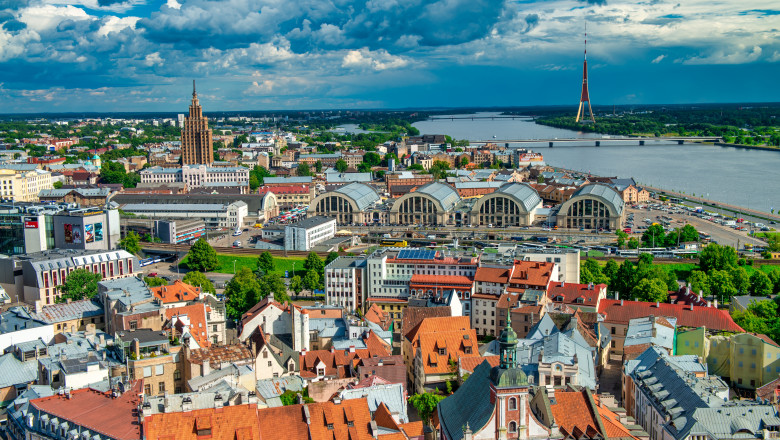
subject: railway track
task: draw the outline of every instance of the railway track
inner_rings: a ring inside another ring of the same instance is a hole
[[[300,258],[306,258],[310,252],[304,251],[265,250],[261,249],[235,248],[229,247],[213,247],[218,254],[239,255],[245,255],[258,256],[264,252],[268,252],[274,256]],[[148,251],[154,251],[185,252],[189,252],[191,246],[184,244],[176,244],[154,243],[142,242],[140,244],[142,249]],[[327,257],[328,252],[318,252],[317,255],[321,257]]]

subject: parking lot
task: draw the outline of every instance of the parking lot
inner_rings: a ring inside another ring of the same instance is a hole
[[[749,236],[750,226],[745,223],[738,224],[746,230],[740,230],[714,222],[724,217],[715,217],[711,220],[702,219],[697,213],[678,208],[649,205],[643,208],[627,207],[627,219],[632,213],[634,217],[633,223],[627,223],[626,227],[631,227],[634,232],[641,235],[647,227],[654,223],[662,223],[662,217],[671,218],[667,230],[684,226],[686,224],[691,224],[700,232],[705,232],[711,235],[711,240],[722,245],[743,248],[746,243],[757,245],[766,245],[763,241]]]

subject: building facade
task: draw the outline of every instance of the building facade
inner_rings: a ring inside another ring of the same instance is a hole
[[[214,161],[213,156],[213,149],[212,130],[208,128],[208,119],[204,116],[196,93],[194,80],[193,82],[193,91],[191,104],[189,108],[189,113],[185,119],[181,137],[182,151],[182,163],[186,165],[193,164],[198,164],[209,165]]]

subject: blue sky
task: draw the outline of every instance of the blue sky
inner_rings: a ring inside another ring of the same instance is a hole
[[[141,111],[186,111],[192,79],[198,80],[199,95],[206,111],[243,110],[555,105],[577,103],[579,96],[584,21],[588,21],[588,46],[591,97],[595,105],[659,103],[780,101],[780,10],[776,0],[659,0],[637,1],[613,0],[222,0],[0,0],[0,112]]]

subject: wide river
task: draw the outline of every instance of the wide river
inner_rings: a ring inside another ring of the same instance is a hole
[[[423,121],[413,124],[424,134],[446,134],[455,139],[477,140],[583,138],[583,146],[557,145],[550,149],[546,143],[533,144],[526,147],[542,154],[549,165],[582,171],[604,176],[633,177],[638,183],[686,193],[767,212],[780,209],[780,152],[756,150],[749,150],[698,144],[672,145],[653,144],[644,146],[632,145],[605,145],[598,147],[585,145],[601,135],[554,128],[538,125],[528,119],[474,119],[457,120],[433,120]],[[488,116],[496,113],[480,113],[479,116]]]

